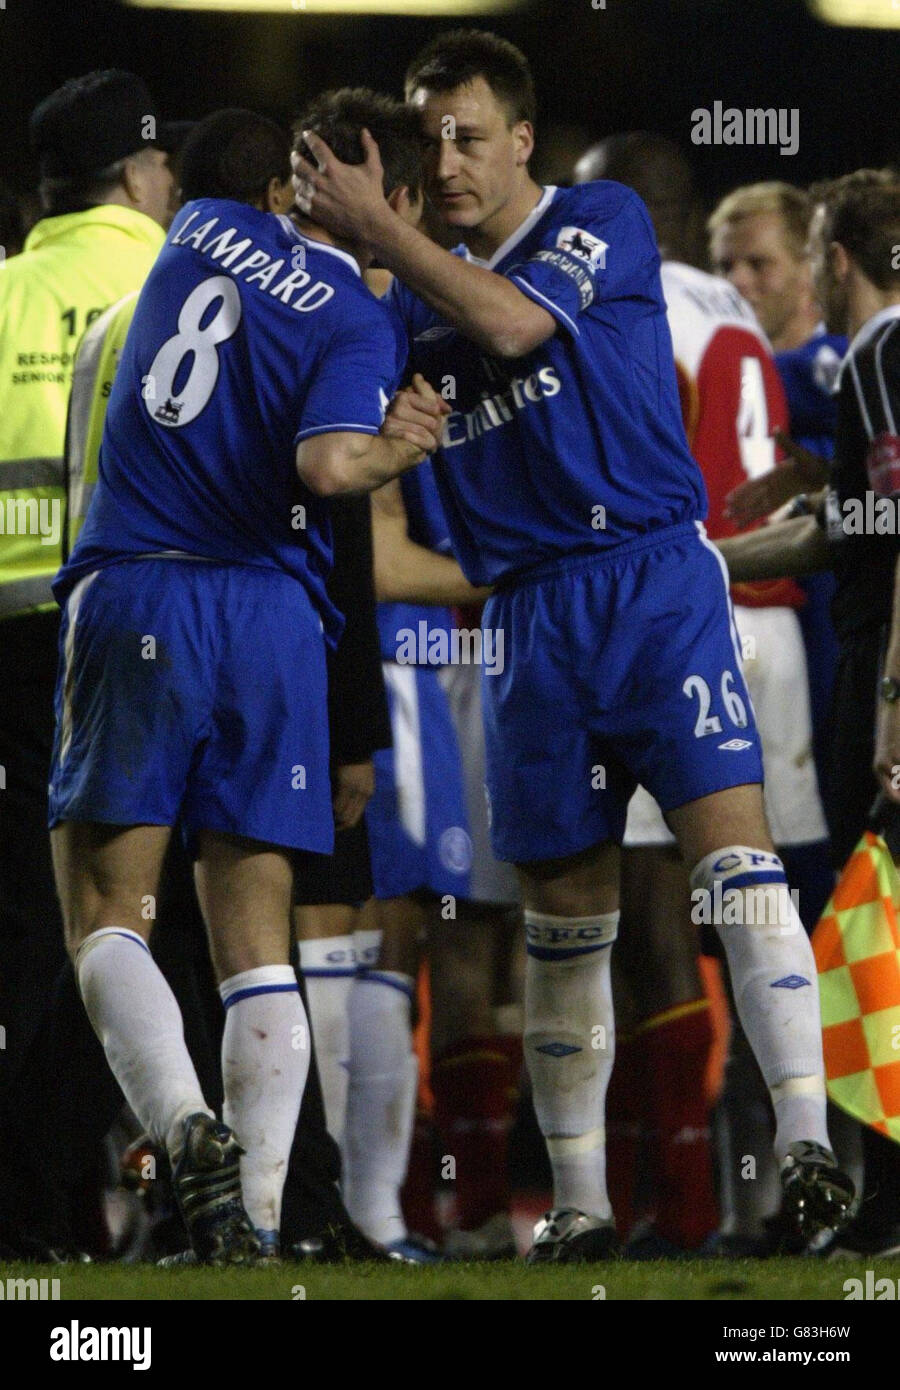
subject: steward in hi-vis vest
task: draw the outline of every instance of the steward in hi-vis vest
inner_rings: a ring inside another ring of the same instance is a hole
[[[0,606],[0,656],[5,676],[0,684],[0,1019],[7,1033],[0,1050],[0,1093],[9,1082],[53,997],[53,983],[64,962],[63,933],[51,868],[47,815],[47,785],[53,730],[53,704],[59,619],[50,584],[62,561],[65,528],[64,445],[75,351],[86,328],[122,297],[139,290],[152,267],[174,210],[175,187],[166,152],[174,132],[158,121],[153,101],[142,80],[128,72],[109,69],[73,79],[46,98],[31,114],[28,134],[40,168],[40,194],[45,215],[31,231],[20,254],[0,265]]]
[[[123,206],[105,205],[41,220],[28,236],[22,254],[7,262],[0,273],[0,319],[4,326],[0,350],[0,620],[53,602],[49,584],[62,560],[63,454],[66,416],[75,351],[82,333],[109,305],[142,284],[163,241],[163,228],[143,212]]]
[[[41,196],[48,214],[29,233],[21,253],[0,266],[0,321],[5,325],[0,350],[0,620],[53,605],[49,582],[61,563],[64,501],[63,453],[66,415],[75,352],[83,332],[111,304],[141,286],[161,246],[174,207],[172,179],[152,103],[141,80],[114,69],[73,80],[45,100],[31,116],[31,138],[41,160]]]

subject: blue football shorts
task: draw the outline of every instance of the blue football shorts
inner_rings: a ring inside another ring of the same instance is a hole
[[[68,597],[62,613],[59,667],[55,698],[56,725],[49,792],[49,825],[69,819],[118,825],[172,825],[179,819],[190,841],[203,829],[326,854],[333,849],[333,820],[328,759],[327,684],[321,620],[300,581],[276,569],[196,560],[152,557],[112,564],[83,578]]]
[[[483,616],[484,627],[502,630],[506,657],[502,672],[482,675],[487,780],[494,850],[499,858],[521,864],[568,856],[605,841],[622,841],[628,802],[638,783],[647,788],[665,812],[724,788],[763,781],[761,747],[742,667],[724,563],[699,524],[691,521],[620,544],[607,554],[574,556],[543,566],[490,597]]]
[[[472,847],[465,805],[460,752],[446,696],[437,669],[387,662],[383,665],[391,718],[393,748],[374,752],[375,790],[366,810],[375,897],[387,899],[425,890],[438,895],[469,896]]]

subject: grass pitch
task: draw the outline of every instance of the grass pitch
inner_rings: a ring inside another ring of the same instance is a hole
[[[840,1301],[846,1298],[845,1281],[854,1277],[864,1282],[872,1261],[821,1261],[797,1258],[762,1261],[698,1260],[694,1261],[610,1262],[592,1265],[533,1268],[518,1262],[453,1264],[425,1267],[373,1264],[326,1266],[304,1263],[257,1270],[161,1269],[151,1265],[48,1265],[0,1264],[0,1280],[59,1278],[60,1300],[271,1301],[449,1301],[642,1300],[733,1301]],[[900,1259],[875,1262],[876,1277],[900,1281]]]

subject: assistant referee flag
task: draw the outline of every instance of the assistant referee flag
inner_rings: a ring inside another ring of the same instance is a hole
[[[900,879],[885,841],[872,832],[866,832],[848,861],[812,937],[819,979],[828,1096],[840,1107],[879,1132],[900,1143],[900,897]]]

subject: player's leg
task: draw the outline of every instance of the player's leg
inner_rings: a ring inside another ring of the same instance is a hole
[[[689,884],[675,845],[645,845],[624,850],[622,872],[622,933],[617,958],[628,980],[638,1021],[630,1051],[640,1055],[639,1091],[643,1099],[643,1147],[648,1156],[652,1188],[653,1226],[639,1248],[647,1258],[668,1248],[697,1249],[718,1226],[710,1143],[709,1115],[705,1094],[705,1075],[712,1043],[708,1001],[701,983],[698,965],[698,932],[690,918]]]
[[[183,807],[184,825],[199,847],[196,876],[198,895],[210,933],[212,956],[225,1009],[222,1061],[225,1112],[246,1152],[240,1166],[248,1213],[268,1253],[277,1253],[282,1191],[309,1064],[308,1024],[292,962],[291,906],[294,850],[330,854],[334,840],[328,753],[327,688],[322,623],[302,585],[279,571],[219,566],[199,586],[215,586],[208,607],[210,640],[216,655],[207,737],[195,762]]]
[[[613,1067],[615,1040],[610,951],[618,929],[619,846],[608,843],[564,860],[519,865],[526,932],[525,1020],[524,1045],[538,1122],[547,1144],[554,1181],[554,1219],[560,1212],[577,1212],[580,1226],[571,1233],[600,1236],[582,1251],[581,1258],[600,1258],[612,1248],[611,1207],[607,1193],[605,1151],[605,1097]],[[559,1220],[553,1219],[536,1240],[532,1258],[558,1258]]]
[[[518,1035],[499,1034],[495,1025],[494,992],[495,965],[499,943],[512,918],[517,924],[520,911],[503,904],[457,901],[455,917],[433,916],[428,938],[431,991],[431,1086],[442,1155],[453,1156],[456,1204],[456,1228],[448,1233],[444,1252],[459,1258],[498,1258],[516,1253],[509,1211],[508,1142],[521,1067],[521,1044]]]
[[[210,1115],[184,1042],[181,1016],[174,997],[147,946],[163,857],[171,831],[165,826],[118,827],[68,821],[57,825],[51,833],[54,869],[66,930],[66,938],[85,1008],[128,1103],[155,1142],[166,1148],[174,1162],[180,1156],[184,1118],[199,1111]]]
[[[739,641],[727,592],[727,574],[718,554],[701,535],[685,533],[666,548],[646,549],[619,578],[619,592],[634,594],[631,603],[621,608],[614,636],[622,643],[635,642],[633,714],[625,713],[618,749],[634,776],[656,797],[676,837],[691,880],[693,922],[714,924],[725,949],[739,1016],[768,1086],[776,1113],[776,1150],[788,1199],[807,1225],[841,1223],[853,1186],[836,1170],[825,1123],[825,1090],[818,994],[811,947],[790,894],[782,862],[774,851],[763,808],[761,744],[742,668]]]
[[[364,814],[354,826],[336,831],[333,856],[299,855],[296,862],[293,918],[299,968],[303,974],[315,1044],[315,1052],[329,1132],[340,1145],[344,1131],[349,1067],[349,996],[356,974],[356,931],[361,907],[372,894],[372,876],[366,823]]]
[[[356,972],[354,937],[359,911],[355,906],[342,903],[293,906],[293,921],[299,967],[304,977],[325,1109],[328,1130],[339,1145],[344,1131],[348,1077],[349,1041],[349,998]]]
[[[437,670],[384,663],[384,669],[393,732],[393,749],[375,752],[375,791],[366,810],[376,900],[368,904],[356,936],[358,973],[349,999],[350,1069],[344,1152],[348,1210],[369,1237],[413,1258],[433,1258],[427,1247],[409,1243],[399,1198],[408,1164],[418,1080],[418,1062],[412,1047],[412,1004],[423,929],[438,900],[452,902],[468,893],[471,844],[466,827],[457,742]]]
[[[157,826],[103,826],[71,821],[58,824],[51,833],[55,874],[78,985],[87,1012],[126,1100],[152,1139],[167,1152],[172,1167],[174,1192],[198,1259],[239,1263],[256,1258],[259,1248],[242,1206],[237,1165],[239,1149],[230,1131],[218,1122],[205,1100],[185,1042],[183,1020],[174,994],[146,945],[155,912],[155,899],[170,828]]]
[[[816,969],[812,949],[789,890],[782,863],[774,851],[765,821],[760,784],[726,788],[669,812],[669,819],[691,871],[692,898],[716,925],[726,955],[738,1016],[769,1090],[776,1120],[775,1151],[789,1200],[803,1204],[797,1216],[816,1225],[838,1225],[847,1214],[853,1193],[850,1181],[837,1172],[827,1128],[825,1082]]]
[[[538,1123],[546,1141],[554,1179],[554,1208],[538,1227],[530,1259],[601,1258],[615,1242],[605,1175],[604,1105],[614,1057],[614,1025],[609,952],[618,928],[618,846],[633,781],[590,728],[580,669],[604,673],[601,649],[607,620],[585,603],[584,591],[592,565],[579,558],[542,579],[493,595],[484,612],[485,627],[503,632],[509,658],[503,671],[483,678],[482,687],[492,844],[497,858],[516,864],[520,877],[526,939],[524,1050]],[[576,653],[579,640],[585,641],[585,654]]]
[[[199,732],[208,711],[206,675],[197,659],[199,566],[152,560],[109,567],[82,580],[70,594],[62,619],[61,661],[56,694],[56,728],[49,800],[55,870],[80,992],[119,1083],[140,1120],[173,1160],[175,1192],[199,1258],[241,1262],[254,1257],[259,1248],[241,1204],[234,1137],[214,1117],[204,1099],[184,1042],[182,1019],[176,1001],[146,946],[163,854],[186,787]],[[166,660],[156,660],[158,644]]]
[[[741,640],[743,671],[760,735],[765,766],[764,807],[771,834],[806,929],[811,930],[825,904],[833,882],[825,827],[812,754],[812,731],[805,657],[797,615],[788,607],[736,607],[734,617]],[[778,1172],[772,1150],[772,1113],[766,1086],[732,1005],[732,1025],[728,1064],[716,1119],[717,1138],[721,1148],[720,1167],[723,1214],[721,1250],[763,1247],[768,1238],[765,1223],[778,1206]],[[755,1159],[754,1180],[746,1179],[746,1157]]]
[[[412,1047],[412,1005],[422,937],[429,909],[424,902],[410,896],[384,900],[371,899],[360,915],[360,933],[369,946],[367,963],[360,965],[348,999],[350,1073],[343,1147],[345,1203],[352,1219],[372,1241],[401,1252],[408,1235],[399,1196],[406,1175],[415,1109],[419,1065]],[[377,960],[371,959],[372,932],[381,934]]]
[[[222,1048],[224,1118],[242,1144],[241,1182],[246,1210],[266,1249],[277,1252],[281,1212],[281,1196],[308,1069],[310,1050],[307,1019],[291,959],[290,921],[293,867],[289,854],[277,847],[206,831],[200,837],[196,874],[198,897],[209,929],[211,953],[226,1016]]]

